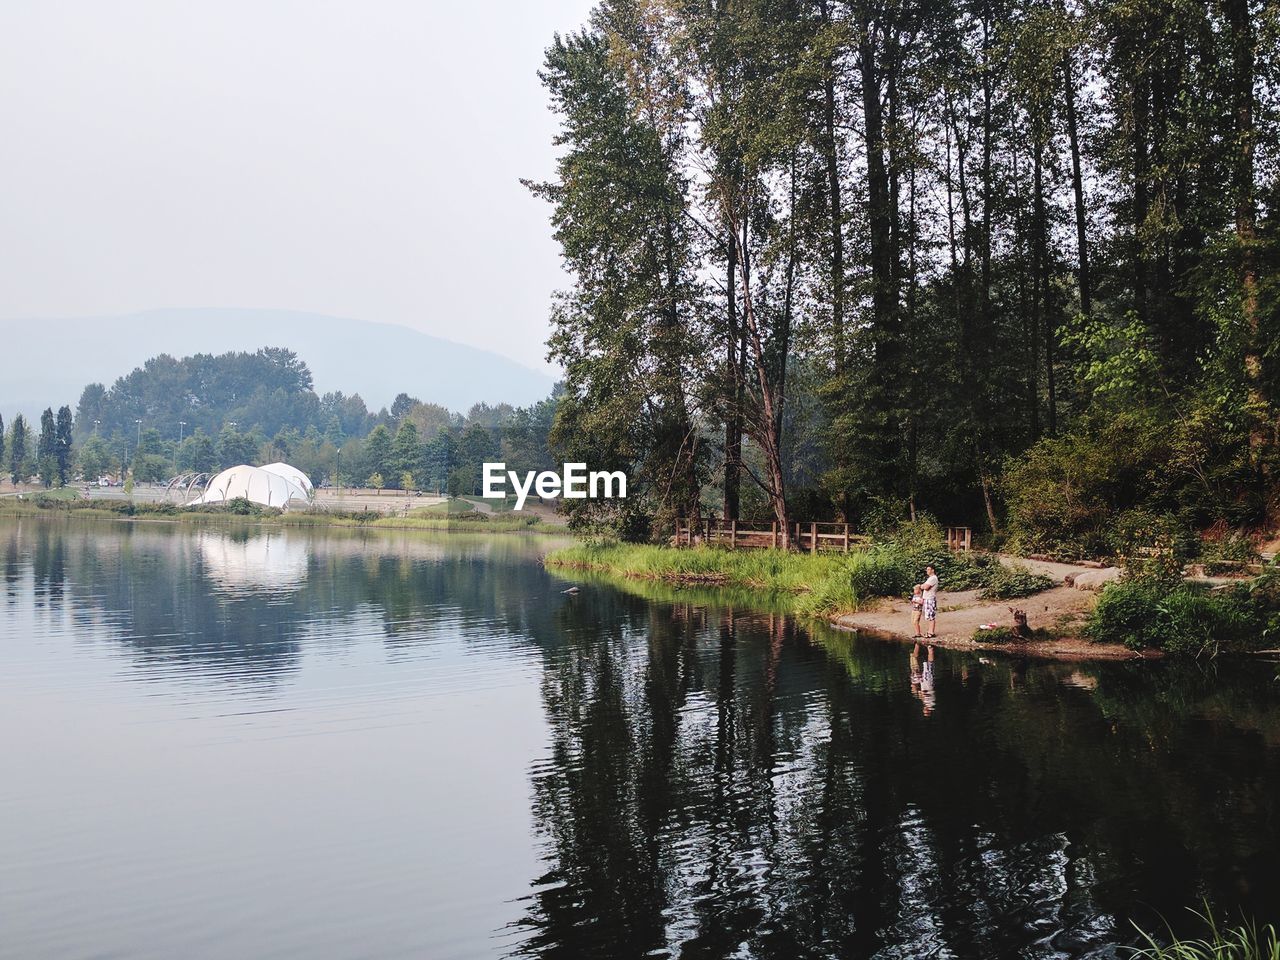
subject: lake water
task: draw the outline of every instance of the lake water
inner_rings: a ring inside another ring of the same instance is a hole
[[[0,521],[0,957],[36,958],[907,957],[1103,956],[1133,935],[1130,921],[1185,924],[1184,908],[1207,896],[1220,911],[1280,919],[1280,690],[1274,662],[1231,663],[1209,671],[1162,664],[1047,664],[911,649],[674,593],[640,597],[591,581],[575,597],[538,562],[547,538],[205,529],[160,525]]]

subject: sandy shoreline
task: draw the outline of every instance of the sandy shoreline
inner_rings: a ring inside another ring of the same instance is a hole
[[[1080,633],[1098,598],[1098,592],[1066,586],[1063,578],[1097,569],[1089,566],[1014,558],[1015,563],[1054,578],[1060,585],[1019,600],[989,601],[980,599],[980,591],[940,591],[937,632],[932,644],[949,649],[995,651],[1016,655],[1067,660],[1104,659],[1150,659],[1162,657],[1160,650],[1134,651],[1123,645],[1094,643]],[[856,612],[831,618],[837,627],[867,632],[883,638],[914,642],[910,601],[886,598]],[[1019,643],[975,642],[973,633],[985,624],[1012,626],[1011,608],[1025,610],[1030,628],[1048,631],[1051,637]]]

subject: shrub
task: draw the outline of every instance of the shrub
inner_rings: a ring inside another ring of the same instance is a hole
[[[1166,432],[1164,418],[1149,417],[1145,411],[1134,411],[1093,423],[1083,423],[1078,431],[1059,438],[1045,438],[1016,459],[1008,460],[1000,487],[1007,505],[1011,548],[1021,552],[1046,552],[1066,558],[1104,555],[1110,552],[1107,531],[1117,509],[1151,497],[1150,464],[1164,462],[1168,455],[1161,452]]]
[[[854,605],[871,598],[909,594],[914,583],[918,582],[909,558],[899,550],[892,547],[877,548],[855,557],[848,578],[850,592]]]
[[[1173,580],[1180,577],[1183,566],[1196,552],[1198,544],[1189,524],[1179,517],[1170,513],[1159,514],[1139,508],[1122,512],[1116,517],[1110,539],[1112,553],[1132,576],[1151,577]]]
[[[1275,620],[1274,611],[1265,600],[1252,594],[1252,585],[1242,584],[1227,591],[1211,592],[1187,583],[1172,584],[1153,578],[1125,580],[1109,585],[1103,592],[1091,616],[1087,630],[1092,639],[1102,642],[1122,643],[1132,649],[1157,648],[1174,655],[1214,656],[1223,650],[1242,650],[1254,647],[1269,636]]]
[[[1007,565],[996,561],[987,578],[985,588],[980,596],[984,599],[1009,600],[1023,598],[1041,592],[1054,586],[1054,580],[1048,576],[1037,573],[1021,565]]]

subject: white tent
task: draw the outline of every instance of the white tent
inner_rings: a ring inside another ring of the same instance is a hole
[[[260,505],[285,508],[291,500],[307,501],[307,494],[304,489],[279,474],[257,467],[242,464],[223,471],[210,480],[202,496],[193,501],[188,505],[224,502],[237,498],[244,498]]]
[[[278,475],[293,483],[304,491],[309,498],[315,495],[313,485],[309,477],[299,469],[282,461],[264,465],[261,469]]]

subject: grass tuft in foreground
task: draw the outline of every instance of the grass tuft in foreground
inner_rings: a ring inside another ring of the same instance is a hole
[[[1132,949],[1131,956],[1143,960],[1280,960],[1280,936],[1271,924],[1260,928],[1254,922],[1246,922],[1230,927],[1220,927],[1207,906],[1203,914],[1194,911],[1208,929],[1203,939],[1184,940],[1170,934],[1169,944],[1162,944],[1151,934],[1139,929],[1144,946]]]

